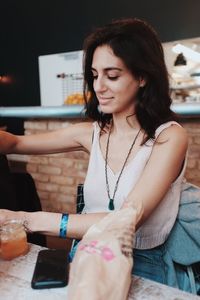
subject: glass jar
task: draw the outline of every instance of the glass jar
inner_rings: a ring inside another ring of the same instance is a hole
[[[19,221],[15,220],[10,220],[1,225],[0,231],[1,249],[1,257],[6,260],[10,260],[21,255],[23,255],[27,253],[29,249],[29,247],[27,241],[27,236],[23,224],[19,223]]]

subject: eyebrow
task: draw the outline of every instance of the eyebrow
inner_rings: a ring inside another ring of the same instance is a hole
[[[108,67],[103,70],[105,71],[112,71],[113,70],[122,71],[122,69],[117,67]],[[95,68],[91,67],[92,72],[93,71],[97,71]]]

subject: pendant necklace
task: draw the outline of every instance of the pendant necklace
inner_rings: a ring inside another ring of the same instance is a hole
[[[116,182],[112,198],[110,194],[110,189],[108,179],[108,174],[107,170],[108,164],[108,155],[109,145],[110,137],[112,126],[111,124],[111,126],[108,135],[107,143],[106,147],[105,164],[105,171],[106,187],[109,200],[109,204],[108,206],[109,210],[113,210],[115,209],[114,204],[114,200],[116,192],[118,187],[119,181],[120,179],[126,164],[130,155],[134,145],[141,130],[141,128],[140,128],[135,137],[131,145],[125,160],[123,165]]]

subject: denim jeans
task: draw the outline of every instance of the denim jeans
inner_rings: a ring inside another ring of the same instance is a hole
[[[134,249],[133,252],[134,264],[132,274],[152,280],[163,284],[170,285],[167,278],[168,267],[165,263],[163,257],[166,251],[165,244],[159,246],[152,249],[146,250],[142,250]],[[174,262],[174,267],[175,269],[177,282],[175,286],[173,284],[172,286],[191,293],[195,294],[200,295],[200,263],[192,265],[188,268],[185,266],[178,264]],[[189,274],[192,273],[193,275]]]
[[[135,275],[159,282],[163,284],[167,284],[166,273],[166,269],[165,264],[163,260],[164,250],[165,252],[165,247],[163,245],[147,250],[134,249],[133,252],[134,264],[132,272],[133,275]]]

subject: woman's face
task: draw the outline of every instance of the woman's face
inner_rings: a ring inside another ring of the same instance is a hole
[[[137,80],[127,68],[123,62],[119,57],[115,56],[111,48],[106,45],[97,47],[95,51],[93,57],[92,65],[93,81],[93,86],[102,112],[114,114],[121,113],[131,114],[134,113],[134,102],[137,92],[139,88],[142,83],[141,80]]]

